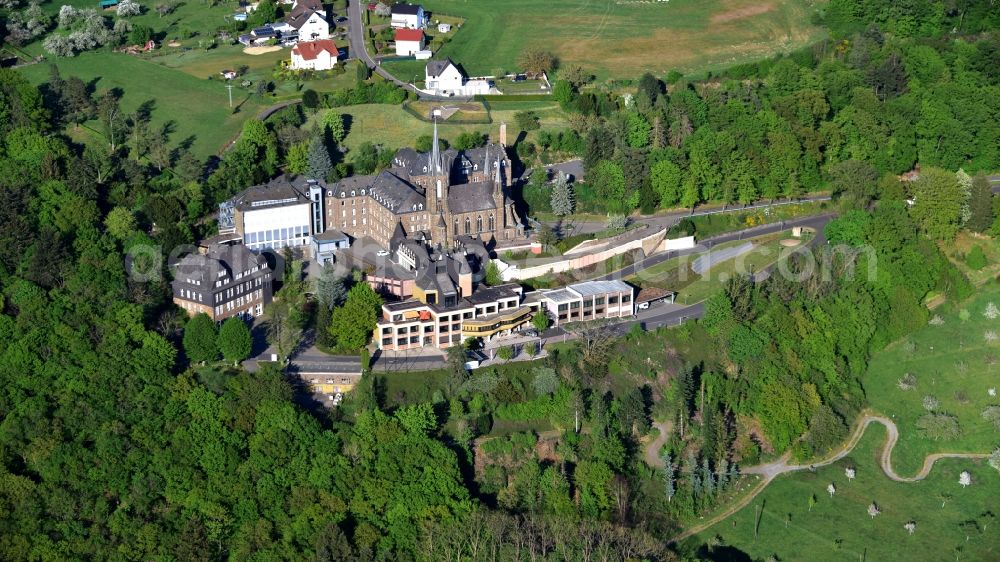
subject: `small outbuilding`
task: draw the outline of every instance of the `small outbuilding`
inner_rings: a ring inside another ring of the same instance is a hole
[[[335,261],[335,255],[338,250],[345,249],[350,247],[350,239],[347,235],[340,231],[331,229],[319,234],[313,235],[311,244],[314,258],[319,265],[324,265]]]

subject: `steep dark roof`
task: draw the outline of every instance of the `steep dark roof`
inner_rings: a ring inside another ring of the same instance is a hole
[[[342,191],[346,196],[350,196],[352,190],[358,193],[362,189],[370,189],[377,176],[373,175],[365,175],[361,176],[350,176],[340,180],[334,184],[329,189],[334,197],[339,197]]]
[[[493,182],[471,182],[466,184],[452,185],[448,194],[448,208],[451,213],[465,213],[490,210],[496,209],[496,204],[493,198]]]
[[[420,8],[421,10],[421,5],[416,5],[399,3],[392,6],[391,12],[392,14],[409,15],[418,15]]]
[[[450,66],[454,66],[452,62],[448,57],[442,60],[431,60],[426,63],[426,75],[430,77],[435,77],[439,76]]]
[[[267,261],[263,256],[254,254],[242,244],[226,245],[222,244],[210,245],[206,254],[189,254],[176,263],[174,267],[174,286],[194,287],[206,293],[210,293],[226,287],[234,280],[234,272],[241,272],[258,265],[262,266],[263,270],[267,270]],[[216,290],[215,281],[226,280],[225,284]]]
[[[325,18],[315,10],[309,7],[299,4],[292,12],[286,20],[287,23],[298,30],[309,20],[311,16],[315,13],[319,16],[321,20],[325,21]]]
[[[412,212],[414,205],[422,205],[426,202],[423,194],[417,191],[415,187],[389,171],[383,171],[377,177],[371,187],[371,192],[378,202],[395,213]]]

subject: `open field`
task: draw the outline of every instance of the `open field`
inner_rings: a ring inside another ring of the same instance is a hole
[[[564,65],[577,64],[595,72],[598,77],[636,78],[645,70],[661,75],[671,70],[703,72],[796,49],[822,37],[824,32],[810,23],[810,15],[823,0],[674,0],[668,2],[647,2],[628,0],[552,0],[545,2],[530,0],[426,0],[423,4],[428,11],[465,17],[466,23],[453,39],[436,54],[436,58],[451,57],[472,75],[489,75],[496,69],[514,70],[519,53],[526,47],[537,47],[552,51]]]
[[[123,93],[121,105],[125,113],[131,112],[147,101],[153,100],[151,119],[155,127],[172,121],[173,129],[170,140],[171,145],[190,139],[192,152],[202,158],[215,154],[238,133],[244,120],[257,114],[265,106],[259,98],[237,88],[233,92],[234,107],[239,105],[239,112],[233,114],[228,105],[228,94],[222,82],[201,79],[131,55],[105,52],[92,52],[69,58],[52,59],[64,77],[78,76],[98,92],[119,87]],[[24,68],[21,72],[32,82],[38,84],[48,80],[49,72],[48,64],[38,64]],[[99,124],[91,123],[94,128],[100,129]]]
[[[937,311],[944,323],[940,325],[930,325],[873,356],[868,373],[862,380],[869,401],[875,410],[887,416],[892,416],[900,429],[901,436],[893,461],[899,473],[908,474],[916,471],[927,454],[934,452],[971,452],[988,453],[1000,444],[1000,429],[982,417],[983,408],[992,405],[1000,405],[1000,397],[988,396],[988,389],[1000,386],[994,363],[1000,355],[1000,341],[988,342],[983,335],[991,331],[1000,333],[1000,318],[991,320],[982,315],[989,302],[1000,306],[1000,286],[991,283],[981,288],[980,293],[970,301],[962,304],[961,308],[968,311],[968,320],[962,321],[960,314]],[[925,396],[934,396],[939,403],[935,411],[956,416],[963,433],[959,439],[938,441],[919,435],[916,426],[917,419],[926,414],[923,402]],[[915,377],[915,388],[903,391],[896,384],[907,372]]]
[[[904,559],[912,562],[952,560],[995,560],[1000,554],[999,523],[985,512],[996,509],[993,497],[1000,482],[1000,475],[983,461],[949,459],[937,462],[927,479],[914,483],[895,482],[886,477],[878,465],[877,454],[886,436],[885,427],[873,424],[850,455],[831,465],[812,472],[807,470],[779,477],[749,505],[727,519],[681,544],[692,549],[719,535],[722,541],[710,558],[717,560],[758,560],[775,554],[781,560],[860,560],[883,561]],[[965,489],[958,484],[958,475],[963,469],[972,473],[973,485]],[[873,521],[866,512],[873,500],[882,512]],[[845,467],[856,467],[857,478],[849,483],[844,474]],[[758,537],[754,537],[755,514],[762,507]],[[916,522],[915,534],[909,535],[902,525],[910,521]],[[831,482],[837,488],[832,499],[825,489]],[[895,457],[905,446],[901,438],[893,452]],[[815,496],[817,503],[809,510],[809,496]],[[972,520],[965,530],[959,526]],[[904,439],[907,431],[900,427]]]
[[[433,134],[433,124],[417,119],[398,106],[379,104],[360,105],[339,107],[333,110],[350,117],[349,130],[343,144],[348,150],[353,149],[365,142],[380,144],[392,149],[413,145],[417,136]],[[498,140],[500,122],[508,122],[508,143],[513,143],[517,135],[513,114],[530,108],[540,117],[542,129],[559,130],[566,127],[565,116],[555,103],[524,102],[509,104],[494,104],[491,112],[493,124],[457,124],[446,121],[439,124],[440,138],[450,140],[462,133],[476,131],[489,134],[492,139]],[[320,111],[315,118],[322,117]]]
[[[738,241],[727,242],[713,246],[711,250],[716,252],[742,245],[749,241],[754,243],[754,248],[745,254],[713,264],[709,270],[700,275],[691,271],[691,263],[702,254],[685,256],[668,260],[650,267],[626,279],[641,286],[652,286],[671,289],[678,292],[677,303],[692,304],[707,298],[724,287],[726,282],[737,273],[744,274],[760,271],[788,255],[795,249],[783,246],[781,241],[790,237],[790,231],[786,231]]]

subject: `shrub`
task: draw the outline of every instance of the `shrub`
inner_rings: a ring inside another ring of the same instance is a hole
[[[963,434],[957,418],[951,415],[939,413],[924,414],[917,420],[916,424],[918,431],[922,436],[936,440],[952,440],[958,438]]]
[[[975,245],[965,257],[966,265],[971,269],[977,271],[983,269],[987,264],[987,259],[980,245]]]
[[[983,409],[981,414],[983,419],[993,424],[995,428],[1000,429],[1000,406],[994,405],[990,405]]]

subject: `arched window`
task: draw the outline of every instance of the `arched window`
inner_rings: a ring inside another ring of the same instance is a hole
[[[491,212],[488,219],[489,231],[494,231],[495,229],[495,218],[493,214]]]
[[[470,220],[467,216],[465,219],[465,234],[470,234],[471,232],[471,222]]]
[[[459,235],[459,222],[457,216],[453,221],[453,230],[455,236]]]
[[[481,216],[477,217],[477,232],[482,234],[483,230],[483,221]]]

